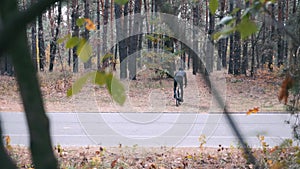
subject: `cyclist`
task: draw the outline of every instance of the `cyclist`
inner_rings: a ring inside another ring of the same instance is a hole
[[[181,68],[179,68],[179,71],[175,73],[174,80],[174,98],[176,98],[176,88],[179,83],[181,90],[181,97],[180,99],[183,103],[183,79],[185,82],[185,88],[187,85],[187,76],[185,71]]]

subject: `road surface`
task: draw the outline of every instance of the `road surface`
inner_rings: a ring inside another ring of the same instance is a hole
[[[204,135],[206,138],[205,146],[212,147],[216,147],[220,145],[227,147],[232,145],[235,146],[239,145],[233,132],[226,119],[224,114],[167,113],[47,113],[50,120],[52,140],[54,145],[75,146],[95,145],[110,146],[117,146],[121,144],[125,146],[131,146],[135,145],[142,146],[152,146],[196,147],[200,145],[199,136]],[[256,147],[260,145],[257,136],[259,134],[264,136],[267,143],[271,146],[277,145],[287,138],[292,138],[290,125],[283,123],[290,118],[290,114],[264,114],[260,113],[251,115],[237,114],[232,115],[233,118],[248,144],[251,146]],[[11,143],[19,145],[29,145],[28,134],[28,130],[24,113],[15,112],[13,113],[0,113],[3,135],[9,135],[11,138]]]

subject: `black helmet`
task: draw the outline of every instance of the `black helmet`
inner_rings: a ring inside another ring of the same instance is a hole
[[[183,71],[183,68],[181,67],[178,69],[181,71]]]

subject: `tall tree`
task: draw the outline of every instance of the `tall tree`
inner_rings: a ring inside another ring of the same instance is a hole
[[[221,70],[221,67],[226,68],[227,68],[227,50],[228,42],[228,38],[223,38],[218,41],[218,54],[219,58],[218,59],[217,70]],[[220,18],[221,20],[224,16],[225,10],[226,0],[221,0],[220,3]]]
[[[207,46],[206,52],[207,50],[206,57],[206,65],[207,73],[211,73],[213,71],[214,53],[213,38],[213,34],[215,27],[215,15],[209,11],[209,20],[208,37],[207,45],[206,48]]]
[[[35,69],[37,70],[38,66],[37,61],[37,48],[36,44],[37,46],[36,37],[37,34],[36,31],[37,33],[36,28],[36,20],[34,20],[31,24],[31,45],[32,43],[31,48],[31,54]],[[31,0],[31,4],[34,4],[35,2],[35,0]]]
[[[144,17],[141,17],[140,20],[139,26],[138,30],[139,28],[139,32],[140,34],[138,36],[138,45],[137,43],[138,57],[137,55],[138,59],[139,57],[138,64],[139,69],[142,65],[141,66],[142,58],[141,60],[142,56],[142,52],[143,40],[143,33],[142,35],[143,29],[143,23]],[[140,8],[140,12],[141,14],[142,6],[142,0],[140,0],[139,6],[140,4],[139,10]]]
[[[193,30],[192,34],[193,38],[191,39],[195,40],[193,42],[193,50],[195,50],[191,52],[193,61],[193,75],[196,75],[197,71],[198,73],[199,65],[199,59],[197,54],[199,49],[198,46],[199,42],[198,44],[198,33],[197,29],[199,24],[199,5],[197,2],[195,5],[194,3],[193,10],[193,25],[195,28]]]
[[[234,74],[234,56],[233,58],[234,52],[234,36],[231,34],[229,38],[229,61],[228,74]],[[229,12],[230,14],[233,10],[234,6],[234,2],[233,0],[229,0]]]
[[[278,26],[277,31],[277,35],[278,39],[277,43],[278,47],[277,46],[278,51],[277,54],[278,60],[277,65],[279,68],[282,64],[283,66],[284,54],[284,43],[283,36],[284,30],[283,32],[283,28],[284,27]],[[284,22],[284,6],[285,0],[278,0],[278,22],[281,26]]]
[[[84,17],[86,18],[90,18],[90,8],[89,10],[90,6],[89,8],[90,4],[90,0],[83,0],[84,4]],[[84,68],[86,69],[90,69],[92,65],[91,61],[91,57],[90,57],[87,62],[84,63]],[[85,29],[83,37],[87,40],[89,39],[89,30],[87,29]]]
[[[120,77],[121,79],[125,79],[127,76],[127,63],[125,59],[127,51],[126,49],[126,45],[125,38],[126,40],[125,33],[126,33],[125,30],[127,28],[124,28],[125,23],[125,19],[120,19],[122,16],[122,8],[120,5],[116,4],[115,5],[115,10],[116,28],[116,38],[118,43],[119,49],[120,67]]]
[[[62,2],[60,1],[59,0],[57,9],[58,11],[57,18],[57,22],[55,32],[55,34],[53,34],[53,37],[50,42],[50,57],[49,72],[52,72],[54,67],[54,63],[57,50],[57,44],[58,36],[60,31],[60,27],[62,11]]]
[[[129,22],[128,24],[129,18],[129,3],[126,3],[124,7],[124,12],[123,29],[123,34],[124,38],[122,38],[123,51],[122,58],[119,59],[122,60],[121,65],[122,72],[119,73],[121,73],[121,77],[125,79],[126,78],[128,77],[128,72],[127,74],[128,66],[128,54],[129,48],[128,44],[130,43],[130,38],[127,38],[129,33]]]
[[[241,36],[239,31],[236,31],[234,34],[234,65],[234,73],[235,75],[239,75],[241,71],[240,66],[241,68]],[[240,23],[241,19],[241,0],[237,0],[236,2],[236,6],[239,10],[237,11],[236,15],[237,21],[236,19],[236,24]]]
[[[141,19],[142,18],[138,15],[141,13],[141,1],[139,0],[135,0],[134,3],[134,11],[133,22],[132,30],[130,30],[135,32],[132,32],[132,36],[130,38],[130,46],[128,56],[129,54],[129,75],[129,79],[132,80],[136,80],[137,64],[137,60],[136,60],[138,49],[138,45],[139,35],[137,31],[140,29]],[[138,34],[135,34],[136,33]]]
[[[147,0],[144,0],[144,9],[146,17],[145,20],[146,18],[146,23],[147,35],[149,36],[151,35],[150,31],[151,27],[149,23],[149,15],[150,7],[149,9],[150,1],[147,2]],[[147,50],[150,51],[152,47],[152,43],[151,39],[147,39]]]
[[[109,15],[109,7],[110,3],[109,0],[105,0],[104,4],[103,19],[103,27],[102,42],[103,42],[102,47],[102,53],[104,54],[108,53],[107,44],[108,43],[107,40],[107,35],[108,37],[107,32],[108,27]]]
[[[44,37],[43,20],[43,15],[39,15],[38,18],[38,41],[39,57],[39,67],[40,71],[44,71],[45,57],[45,52]]]
[[[77,18],[78,20],[79,15],[79,11],[78,0],[72,0],[72,36],[79,37],[79,28],[76,23]],[[78,72],[78,56],[76,50],[77,52],[77,47],[74,47],[73,50],[73,72],[76,73]]]
[[[97,20],[97,39],[98,37],[97,46],[97,55],[96,53],[97,57],[97,69],[100,69],[100,54],[101,56],[100,51],[100,35],[101,37],[100,32],[100,28],[101,24],[100,19],[100,5],[101,1],[99,0],[97,0],[97,10],[96,14]]]
[[[241,68],[241,73],[247,75],[247,71],[246,71],[248,68],[248,46],[249,40],[247,39],[243,41],[243,56],[242,54],[243,58]],[[245,5],[246,8],[249,8],[250,4],[250,3],[248,0]]]
[[[67,14],[66,13],[67,17],[66,15],[67,19],[67,24],[68,30],[68,34],[71,35],[71,31],[70,16],[71,18],[70,11],[70,2],[72,1],[67,1],[67,12],[66,10]],[[68,49],[68,64],[69,68],[71,65],[71,61],[72,55],[71,57],[72,53],[72,49]]]

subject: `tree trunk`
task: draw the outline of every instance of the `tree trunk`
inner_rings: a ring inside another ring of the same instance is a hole
[[[99,42],[101,37],[100,36],[100,24],[101,26],[100,19],[100,0],[97,0],[97,15],[96,13],[97,17],[97,36],[99,40],[97,42],[97,55],[96,53],[97,57],[97,68],[99,71],[100,67],[100,42]]]
[[[117,44],[114,44],[114,40],[113,42],[114,36],[114,32],[111,30],[115,30],[113,22],[115,21],[113,21],[114,17],[114,0],[111,0],[110,7],[110,24],[111,22],[110,27],[111,25],[110,30],[110,45],[111,49],[109,50],[112,52],[110,52],[113,56],[112,60],[117,60],[117,56],[115,51],[119,50],[117,48]],[[113,69],[112,70],[116,69],[114,68],[116,67],[112,65]]]
[[[2,56],[1,58],[0,56],[0,75],[4,75],[6,70],[5,66],[6,68],[6,56]]]
[[[248,39],[247,39],[243,41],[243,57],[242,64],[241,73],[245,75],[247,75],[248,63]],[[248,1],[245,6],[247,8],[249,8],[250,4],[250,2]]]
[[[12,60],[15,68],[17,81],[19,87],[20,93],[23,103],[28,126],[30,137],[30,145],[33,163],[37,169],[53,169],[58,168],[57,161],[52,150],[52,146],[50,134],[50,130],[49,121],[44,110],[42,97],[38,80],[30,54],[28,47],[28,42],[26,36],[26,27],[24,26],[17,37],[7,44],[14,44],[9,46],[8,47],[7,51]],[[17,1],[5,0],[7,1],[2,2],[0,8],[0,15],[3,20],[3,23],[8,23],[13,15],[18,11]],[[1,137],[0,148],[1,168],[17,168],[11,161],[4,150]]]
[[[68,34],[71,34],[70,18],[70,1],[67,1],[67,22],[68,30]],[[71,64],[72,50],[70,49],[68,49],[68,65],[70,68]]]
[[[1,57],[0,60],[0,75],[4,75],[13,76],[14,74],[14,70],[11,59],[7,54],[3,54],[5,55]]]
[[[218,71],[221,70],[222,67],[223,53],[224,48],[223,50],[224,44],[225,42],[223,38],[219,40],[218,43],[218,54],[217,65],[217,69]],[[225,0],[223,0],[219,2],[220,4],[220,20],[224,17],[225,5]],[[220,25],[220,28],[222,28],[222,25]]]
[[[250,71],[251,77],[254,77],[255,61],[255,44],[254,46],[255,42],[255,38],[254,35],[251,35],[251,70]]]
[[[138,56],[137,55],[138,59],[138,67],[141,68],[142,66],[142,53],[143,37],[143,17],[141,18],[139,18],[139,33],[141,34],[137,35],[138,37],[138,42],[137,46]],[[142,1],[140,1],[139,14],[141,14],[142,4],[141,5]]]
[[[229,40],[229,44],[230,46],[229,51],[230,49],[229,53],[230,51],[229,56],[229,63],[228,74],[234,74],[234,55],[233,57],[234,53],[234,36],[232,35],[230,35]],[[229,12],[232,12],[233,11],[234,1],[232,0],[230,0],[229,7]]]
[[[120,5],[116,4],[115,5],[115,12],[116,26],[117,36],[116,36],[119,48],[120,67],[120,78],[122,79],[126,79],[127,77],[127,62],[126,58],[127,52],[126,43],[126,39],[127,31],[126,33],[127,28],[125,28],[125,26],[127,27],[127,24],[125,24],[125,19],[122,20],[120,19],[122,15],[122,9]],[[127,9],[128,4],[126,4],[124,10]]]
[[[181,49],[181,54],[180,67],[182,67],[185,71],[186,67],[186,48],[184,43],[182,42],[180,42],[180,47],[181,47],[180,51]]]
[[[151,10],[152,14],[152,18],[156,18],[157,17],[158,7],[157,3],[159,2],[156,2],[160,0],[152,0],[152,5],[150,6],[152,6]],[[159,49],[158,48],[158,42],[154,42],[153,45],[153,50]],[[151,26],[151,32],[155,32],[156,31],[154,26],[152,24]],[[153,35],[152,33],[153,37],[158,38],[157,36],[158,35],[154,33]]]
[[[61,1],[59,1],[58,6],[57,24],[56,27],[55,34],[53,38],[50,43],[50,59],[49,72],[52,72],[54,67],[54,63],[57,49],[57,40],[58,38],[61,20],[61,14],[62,12],[61,7],[62,9]]]
[[[193,26],[197,28],[193,29],[193,36],[192,34],[193,38],[191,39],[195,40],[193,42],[193,50],[195,51],[191,52],[193,61],[192,65],[193,67],[193,75],[196,75],[197,71],[198,73],[199,67],[199,59],[197,55],[198,49],[199,51],[198,46],[198,37],[197,39],[198,34],[197,29],[199,22],[199,6],[197,3],[193,8]]]
[[[108,37],[107,33],[108,21],[109,17],[108,19],[109,7],[109,0],[105,0],[104,6],[103,17],[103,32],[102,37],[103,41],[101,42],[103,42],[102,47],[102,52],[100,53],[104,54],[108,53],[107,44],[107,35]]]
[[[123,38],[124,40],[122,29],[123,31],[122,26],[124,26],[124,22],[121,26],[120,22],[121,22],[122,10],[121,6],[117,4],[115,4],[115,12],[116,28],[116,40],[118,43],[119,48],[119,52],[120,64],[121,64],[120,69],[120,78],[123,79],[124,79],[123,75],[123,71],[124,71],[122,66],[122,62],[124,59],[123,60],[124,52],[124,46],[125,44]]]
[[[277,29],[278,45],[277,43],[278,47],[278,60],[277,65],[279,68],[282,64],[283,66],[284,54],[284,47],[283,32],[283,28],[279,27]],[[278,0],[278,21],[279,25],[282,25],[284,21],[283,10],[283,6],[284,0]]]
[[[90,18],[89,10],[90,0],[83,0],[84,4],[84,17],[86,18]],[[92,64],[91,61],[91,57],[90,57],[87,62],[84,63],[84,69],[91,69]],[[83,37],[88,41],[89,37],[89,31],[90,30],[86,29],[85,30]]]
[[[124,13],[123,28],[122,30],[123,34],[123,38],[121,39],[120,50],[122,50],[122,52],[120,54],[120,63],[121,61],[120,68],[120,78],[125,79],[128,77],[128,72],[127,74],[128,66],[128,58],[127,58],[129,51],[128,53],[129,48],[130,38],[127,37],[129,32],[128,31],[128,12],[129,8],[128,7],[128,3],[126,3],[124,7]]]
[[[72,13],[72,36],[79,37],[79,28],[76,24],[76,20],[79,16],[78,12],[79,12],[78,8],[79,8],[78,4],[78,0],[73,0],[72,3],[72,10],[73,8]],[[78,56],[76,52],[77,51],[77,47],[74,47],[73,50],[73,72],[76,73],[78,72]]]
[[[213,15],[210,11],[209,13],[209,21],[208,38],[206,48],[207,48],[206,51],[206,69],[207,71],[205,72],[209,73],[213,72],[214,53],[213,39],[212,36],[214,31],[215,23],[215,18],[214,13]]]
[[[150,28],[148,20],[149,20],[149,10],[147,0],[144,0],[144,9],[146,17],[146,23],[145,21],[146,25],[147,34],[148,36],[152,34],[148,33],[150,32]],[[150,51],[152,47],[152,41],[149,39],[147,39],[147,50]]]
[[[241,37],[239,32],[237,30],[234,34],[234,75],[239,75],[241,72],[241,68],[240,70],[241,64]],[[241,10],[239,10],[236,14],[236,19],[237,17],[236,23],[238,24],[240,22],[241,18]],[[241,8],[241,1],[239,0],[236,1],[237,5],[237,8]]]
[[[36,71],[38,70],[37,67],[38,67],[37,60],[37,49],[36,34],[37,36],[36,31],[36,20],[34,20],[31,24],[31,45],[32,43],[31,48],[31,55],[34,65],[34,67]],[[32,4],[35,2],[32,0],[31,3]]]
[[[248,63],[248,40],[245,40],[243,43],[243,55],[242,53],[243,57],[241,71],[242,74],[247,75]]]
[[[43,21],[43,15],[39,15],[41,16],[38,16],[38,40],[39,56],[39,67],[40,71],[44,71],[45,57],[45,51],[44,38]]]
[[[129,59],[129,79],[132,80],[136,80],[137,65],[137,61],[136,58],[137,58],[139,34],[138,32],[134,32],[130,39]],[[134,5],[134,13],[137,15],[134,15],[133,20],[132,32],[133,31],[138,31],[140,28],[141,20],[140,16],[138,16],[141,12],[141,1],[139,0],[135,0]]]

